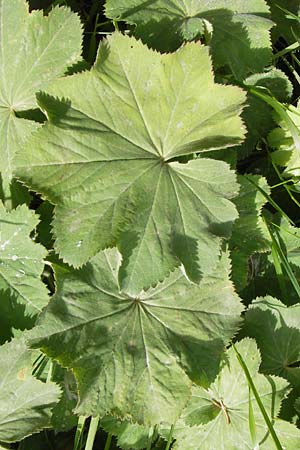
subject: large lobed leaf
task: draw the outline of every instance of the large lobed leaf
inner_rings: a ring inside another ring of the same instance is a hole
[[[13,158],[16,151],[22,147],[31,133],[38,127],[38,123],[18,117],[18,113],[37,108],[35,93],[41,89],[45,88],[50,81],[64,74],[68,67],[78,61],[81,51],[81,43],[82,35],[79,17],[66,8],[54,8],[48,17],[43,17],[43,11],[28,12],[28,3],[24,0],[0,0],[0,31],[1,35],[0,50],[0,154],[0,169],[5,189],[11,179],[14,168]]]
[[[38,224],[38,216],[25,205],[21,206],[16,209],[9,212],[0,204],[0,290],[4,291],[8,291],[13,298],[13,302],[17,307],[16,303],[24,305],[25,307],[24,313],[30,316],[40,313],[42,309],[48,302],[49,298],[46,286],[42,283],[41,276],[44,266],[44,262],[47,252],[41,245],[36,243],[31,239],[30,234]]]
[[[66,262],[78,267],[103,248],[118,245],[123,257],[120,277],[122,288],[130,289],[132,294],[161,280],[182,262],[190,279],[198,283],[203,274],[213,270],[219,257],[221,238],[229,235],[231,226],[237,215],[234,205],[228,200],[236,195],[238,190],[234,174],[224,162],[205,159],[189,161],[186,165],[174,162],[174,158],[196,152],[221,149],[238,144],[243,138],[245,132],[239,115],[246,97],[238,87],[215,85],[207,47],[194,43],[188,44],[173,54],[160,55],[133,39],[117,33],[101,43],[97,60],[91,71],[64,78],[49,90],[49,94],[69,100],[62,101],[48,95],[39,96],[40,106],[47,111],[51,121],[35,134],[27,147],[19,154],[17,175],[28,185],[47,196],[50,201],[56,204],[54,225],[55,247]]]
[[[163,284],[133,297],[119,288],[117,277],[120,255],[113,249],[99,253],[81,270],[57,270],[58,292],[41,316],[37,327],[29,332],[31,345],[38,347],[65,366],[73,370],[78,383],[79,401],[76,411],[83,416],[113,414],[147,424],[154,424],[162,422],[174,423],[190,395],[191,379],[208,386],[219,370],[219,359],[225,345],[237,330],[240,314],[243,309],[228,277],[230,269],[228,257],[224,254],[214,274],[203,279],[199,286],[188,282],[180,270],[175,271]]]
[[[228,358],[224,363],[223,367],[217,377],[216,381],[207,390],[200,387],[194,387],[192,396],[175,430],[176,444],[173,450],[215,450],[220,449],[229,450],[248,450],[252,449],[275,450],[276,447],[268,431],[267,426],[252,393],[249,389],[248,383],[244,373],[238,361],[233,347],[227,353]],[[279,411],[281,402],[286,394],[288,385],[286,381],[277,377],[267,377],[258,373],[260,358],[255,341],[251,339],[245,339],[236,345],[246,363],[261,400],[285,450],[294,450],[300,446],[300,433],[298,429],[289,423],[275,419]]]
[[[44,383],[34,378],[31,374],[31,354],[22,340],[15,340],[0,347],[0,441],[5,442],[14,442],[20,440],[29,435],[37,432],[44,428],[52,426],[50,421],[52,409],[58,401],[60,396],[60,388],[53,382]]]
[[[269,8],[264,0],[150,0],[146,1],[140,0],[106,0],[106,15],[111,18],[123,20],[130,24],[136,24],[135,35],[142,38],[144,42],[159,50],[172,51],[179,47],[182,42],[196,38],[202,35],[208,22],[212,25],[213,30],[211,44],[214,61],[216,65],[221,66],[228,65],[237,79],[243,79],[247,74],[261,71],[264,67],[270,63],[272,54],[270,36],[270,30],[273,24],[269,19]]]

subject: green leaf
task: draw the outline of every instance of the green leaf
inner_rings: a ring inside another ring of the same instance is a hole
[[[25,304],[21,304],[16,300],[16,296],[12,295],[11,294],[10,290],[1,292],[0,309],[0,344],[2,344],[14,337],[16,330],[23,330],[32,328],[35,322],[35,317],[29,315],[25,313],[26,308]]]
[[[161,55],[149,49],[134,39],[116,33],[107,40],[102,41],[96,63],[91,71],[62,79],[49,92],[53,95],[70,99],[66,101],[43,95],[38,98],[52,121],[35,134],[27,147],[19,154],[17,173],[26,184],[46,195],[51,202],[57,204],[54,221],[55,247],[65,261],[77,267],[83,264],[101,249],[115,245],[119,247],[123,257],[120,277],[122,288],[130,289],[133,294],[156,283],[182,262],[191,280],[198,282],[203,274],[213,270],[219,257],[221,237],[228,237],[232,223],[236,217],[235,206],[227,200],[236,195],[238,189],[234,174],[224,162],[204,159],[189,161],[186,165],[173,161],[176,157],[235,145],[243,139],[244,129],[239,114],[246,96],[238,87],[215,85],[207,48],[194,43],[188,44],[175,53]]]
[[[120,256],[115,249],[99,253],[81,271],[57,269],[58,292],[42,314],[37,327],[28,333],[32,346],[39,348],[56,359],[64,366],[72,369],[78,382],[79,402],[76,411],[79,415],[90,416],[111,414],[149,425],[157,424],[163,421],[172,424],[178,417],[190,394],[190,379],[208,385],[218,373],[220,355],[225,345],[237,330],[242,307],[228,277],[230,270],[228,257],[224,254],[214,274],[203,279],[200,285],[190,284],[180,270],[175,271],[163,284],[133,297],[119,288],[117,277]]]
[[[15,340],[0,347],[0,441],[7,442],[12,442],[20,440],[29,435],[37,432],[46,427],[50,427],[50,422],[52,409],[59,399],[60,395],[60,388],[54,383],[50,382],[45,384],[35,379],[31,374],[31,354],[22,340]]]
[[[14,168],[13,158],[16,151],[22,147],[30,135],[39,125],[38,123],[18,117],[19,113],[37,108],[35,93],[47,86],[50,81],[64,74],[68,67],[79,60],[81,49],[81,26],[78,16],[66,8],[54,8],[47,17],[43,17],[42,11],[34,11],[29,15],[27,2],[23,0],[0,0],[1,43],[0,60],[1,69],[0,76],[0,135],[1,139],[0,152],[0,169],[5,189],[11,179]]]
[[[244,143],[241,146],[238,152],[239,159],[243,159],[251,153],[261,141],[267,139],[268,134],[275,125],[276,123],[273,116],[271,106],[261,99],[258,98],[249,91],[248,98],[248,106],[245,110],[242,115],[247,127],[248,133]],[[252,75],[247,78],[244,82],[245,87],[262,87],[266,89],[280,102],[286,102],[290,100],[293,90],[293,86],[289,79],[280,69],[273,68],[266,72]]]
[[[127,450],[141,450],[146,448],[148,442],[149,434],[149,427],[145,427],[139,424],[121,421],[111,416],[108,416],[101,419],[100,425],[107,433],[111,433],[112,435],[117,436],[117,443],[120,448]]]
[[[65,432],[77,426],[78,418],[73,412],[75,407],[78,399],[76,382],[74,376],[71,371],[67,371],[67,370],[61,367],[56,364],[52,380],[56,382],[60,386],[62,394],[60,400],[54,408],[53,411],[51,423],[55,432]]]
[[[234,200],[240,216],[233,226],[232,236],[230,241],[230,245],[232,261],[232,278],[238,291],[246,286],[249,270],[248,266],[250,257],[255,253],[270,251],[271,244],[269,236],[264,223],[261,217],[261,213],[262,207],[266,204],[267,200],[260,190],[255,186],[257,185],[264,191],[269,194],[270,190],[265,178],[255,175],[250,175],[246,176],[239,176],[238,180],[241,186],[240,192],[239,196]]]
[[[213,32],[211,41],[212,53],[214,61],[217,66],[228,65],[237,79],[243,79],[247,74],[261,71],[271,62],[272,50],[271,52],[270,30],[273,24],[269,19],[269,8],[264,0],[207,0],[203,1],[185,0],[151,0],[144,2],[137,0],[106,0],[106,16],[115,20],[125,20],[128,24],[136,24],[135,35],[154,48],[164,51],[172,51],[179,47],[183,41],[197,38],[203,31],[203,20],[212,24]],[[192,28],[192,33],[186,31]]]
[[[262,360],[260,370],[264,373],[277,375],[285,378],[295,387],[300,387],[300,305],[298,304],[288,307],[275,298],[268,296],[264,298],[257,298],[249,307],[245,317],[245,321],[243,333],[255,339],[261,352]]]
[[[44,262],[47,252],[41,245],[37,244],[31,239],[30,234],[38,224],[38,216],[33,211],[29,210],[27,206],[23,205],[10,212],[6,211],[0,204],[0,290],[4,291],[8,289],[16,302],[25,305],[25,314],[30,315],[35,315],[41,312],[42,308],[47,304],[49,300],[47,288],[42,282],[40,278],[44,267]]]
[[[174,450],[212,450],[217,449],[248,450],[253,448],[251,433],[254,424],[249,421],[249,388],[247,380],[232,348],[227,351],[227,358],[215,382],[207,390],[200,387],[194,387],[192,396],[175,431],[176,443]],[[287,422],[274,419],[278,414],[282,400],[287,392],[287,381],[277,377],[267,377],[258,373],[260,358],[254,339],[245,339],[236,345],[246,363],[264,406],[267,412],[273,421],[274,428],[285,449],[290,450],[295,450],[300,441],[300,433],[298,429]],[[272,439],[268,433],[267,427],[251,391],[251,404],[255,423],[256,434],[262,450],[275,449]]]
[[[298,102],[297,107],[290,105],[286,110],[287,119],[291,122],[291,126],[281,118],[277,117],[277,120],[280,127],[271,131],[268,136],[268,142],[271,147],[276,150],[272,154],[272,158],[275,163],[286,168],[282,174],[287,177],[291,177],[300,178],[300,134],[299,130],[300,126],[300,102]]]
[[[300,242],[300,234],[299,229],[289,224],[289,222],[279,214],[274,216],[272,228],[273,238],[278,261],[274,261],[274,254],[265,255],[260,258],[260,263],[254,262],[257,267],[255,270],[256,274],[249,287],[250,292],[247,295],[250,301],[257,296],[264,296],[269,295],[279,298],[287,305],[291,305],[299,302],[299,292],[298,280],[300,276],[300,260],[299,256]],[[282,274],[278,274],[278,267],[276,270],[276,264],[280,264]]]
[[[272,30],[273,40],[275,43],[279,37],[283,37],[289,43],[295,42],[296,37],[300,35],[300,23],[294,20],[291,20],[291,15],[294,14],[299,16],[300,12],[300,0],[267,0],[267,2],[270,6],[271,10],[272,18],[276,25]],[[288,12],[292,13],[290,16]]]

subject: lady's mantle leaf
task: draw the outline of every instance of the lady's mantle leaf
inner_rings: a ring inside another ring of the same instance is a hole
[[[178,417],[190,394],[191,379],[208,385],[218,373],[219,358],[224,346],[237,330],[242,307],[231,283],[228,279],[229,267],[228,258],[224,254],[213,276],[204,278],[200,285],[190,284],[178,269],[163,284],[133,297],[119,289],[117,275],[120,257],[116,250],[107,250],[98,254],[82,269],[77,271],[57,270],[58,292],[42,315],[37,327],[29,332],[30,343],[57,359],[62,365],[73,370],[78,383],[79,395],[78,413],[85,416],[112,414],[147,424],[154,424],[162,422],[173,423]]]
[[[137,25],[135,35],[142,38],[144,42],[159,50],[168,51],[177,49],[183,41],[197,38],[203,33],[205,20],[212,24],[213,31],[211,43],[213,57],[216,64],[220,66],[229,65],[236,78],[243,79],[247,74],[258,72],[271,62],[272,51],[271,49],[270,30],[273,24],[269,19],[269,8],[264,0],[151,0],[147,1],[135,0],[106,0],[106,15],[111,18],[123,20],[128,23]]]
[[[224,361],[224,365],[215,382],[207,389],[194,386],[192,396],[175,432],[177,442],[174,449],[179,450],[215,450],[219,449],[242,450],[249,450],[255,448],[259,441],[261,450],[276,450],[261,413],[253,396],[250,392],[246,377],[236,357],[234,350],[232,348],[227,352],[228,360]],[[258,373],[260,357],[254,340],[245,339],[236,346],[245,361],[257,390],[267,412],[271,418],[275,418],[279,411],[282,400],[287,392],[287,382],[281,378],[273,377],[267,377]],[[285,449],[294,450],[299,447],[300,439],[300,432],[292,424],[274,419],[273,424]],[[251,426],[253,430],[253,417],[255,421],[255,427],[258,442],[253,442],[250,429],[249,414],[249,404],[250,394],[253,414]]]
[[[267,201],[260,189],[269,194],[270,190],[265,178],[254,175],[246,176],[239,176],[238,180],[241,186],[239,196],[234,200],[239,213],[239,217],[233,227],[230,243],[233,270],[232,275],[233,280],[239,292],[246,284],[249,271],[249,257],[255,253],[262,252],[267,252],[270,248],[271,244],[268,232],[261,217],[261,212],[262,208]]]
[[[50,426],[51,412],[52,409],[58,401],[60,396],[60,389],[55,383],[49,382],[45,384],[31,376],[31,361],[30,352],[22,340],[15,340],[0,347],[0,441],[7,442],[14,442],[20,440],[29,435],[38,431],[43,428]]]
[[[35,11],[29,14],[27,1],[23,0],[0,0],[0,23],[1,39],[0,64],[1,68],[0,75],[0,165],[1,174],[5,185],[11,180],[13,169],[13,157],[17,149],[21,148],[31,132],[37,128],[38,123],[17,117],[16,113],[37,108],[35,93],[46,86],[51,81],[65,72],[67,68],[79,59],[81,50],[81,26],[78,16],[65,8],[54,8],[48,17],[43,17],[42,11]]]
[[[258,345],[262,355],[262,363],[259,369],[267,374],[271,374],[278,375],[287,379],[294,387],[300,387],[300,306],[299,304],[288,307],[275,298],[269,297],[256,299],[249,308],[245,317],[245,324],[243,331],[245,334],[256,339]]]
[[[131,423],[127,421],[121,421],[112,416],[108,416],[101,419],[101,426],[106,432],[111,434],[117,437],[118,448],[119,447],[125,450],[141,450],[146,449],[149,438],[149,434],[151,431],[150,427],[146,427],[135,423]]]
[[[43,261],[46,256],[47,252],[41,245],[34,243],[30,237],[30,233],[38,225],[38,217],[24,205],[10,212],[6,211],[0,204],[0,291],[9,290],[10,294],[14,297],[14,301],[25,305],[25,314],[34,315],[41,312],[42,308],[49,300],[48,293],[46,287],[42,282],[40,278],[44,267]]]
[[[300,124],[300,102],[298,102],[297,107],[290,105],[288,109],[286,109],[287,117],[291,122],[290,126],[284,121],[278,118],[280,128],[276,128],[269,133],[268,140],[269,145],[276,150],[272,155],[272,158],[276,164],[287,167],[283,173],[287,177],[294,177],[300,180],[300,134],[299,130]]]
[[[123,256],[123,263],[120,273],[122,287],[137,292],[161,280],[182,261],[191,280],[199,282],[203,273],[211,271],[218,261],[221,237],[229,235],[231,226],[237,215],[234,205],[229,201],[238,191],[234,174],[224,162],[202,159],[183,164],[172,161],[178,156],[235,145],[243,139],[244,129],[239,115],[245,98],[243,91],[236,87],[218,85],[214,83],[208,49],[198,44],[188,44],[174,54],[161,55],[149,49],[134,39],[116,34],[101,44],[97,60],[92,70],[63,79],[50,90],[51,94],[69,99],[64,102],[49,96],[40,95],[40,103],[52,121],[36,133],[30,143],[18,158],[18,175],[30,186],[46,195],[50,201],[57,204],[54,225],[57,249],[66,262],[78,267],[101,249],[117,244]]]

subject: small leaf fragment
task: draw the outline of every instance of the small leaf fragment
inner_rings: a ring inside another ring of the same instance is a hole
[[[51,413],[53,408],[58,401],[60,396],[60,388],[53,382],[43,383],[32,376],[30,371],[32,370],[30,353],[23,340],[14,340],[9,343],[4,344],[0,348],[0,441],[5,442],[13,442],[18,441],[30,435],[50,426]]]

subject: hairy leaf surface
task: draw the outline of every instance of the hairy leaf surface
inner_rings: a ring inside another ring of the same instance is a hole
[[[40,278],[44,267],[44,262],[47,252],[41,245],[34,243],[29,234],[34,230],[38,223],[38,216],[33,211],[29,210],[27,206],[23,205],[10,212],[6,211],[4,207],[0,205],[0,290],[4,291],[8,290],[13,297],[15,302],[23,304],[26,307],[24,313],[28,315],[35,315],[41,312],[43,306],[45,306],[49,300],[47,288],[42,282]]]
[[[244,129],[239,114],[246,96],[238,87],[215,85],[207,48],[195,43],[188,44],[173,54],[161,55],[149,49],[136,40],[117,33],[101,44],[97,60],[91,71],[63,79],[49,91],[52,95],[68,98],[60,101],[48,95],[40,95],[40,102],[52,121],[34,135],[30,143],[18,158],[18,175],[32,188],[45,194],[52,202],[57,204],[54,221],[55,247],[65,261],[79,267],[100,250],[117,244],[123,256],[120,278],[122,287],[137,293],[162,279],[182,262],[190,279],[199,282],[203,273],[211,271],[216,265],[219,255],[221,237],[228,236],[237,214],[234,205],[227,200],[236,195],[238,189],[234,174],[224,162],[204,159],[192,160],[185,165],[173,161],[176,157],[206,150],[215,150],[234,145],[243,139]]]
[[[110,413],[142,423],[153,424],[162,422],[173,423],[190,396],[190,379],[206,384],[213,380],[218,371],[219,358],[225,345],[239,327],[239,317],[242,307],[227,276],[230,269],[227,255],[223,256],[214,274],[203,279],[200,285],[190,284],[180,270],[175,271],[163,284],[133,297],[119,288],[117,277],[120,256],[115,249],[99,253],[82,270],[57,270],[58,292],[42,315],[37,327],[29,332],[31,343],[59,361],[64,366],[73,369],[79,388],[79,403],[76,411],[81,415],[103,415]]]
[[[269,19],[269,8],[264,0],[151,0],[146,1],[138,0],[106,0],[106,15],[111,18],[124,20],[129,23],[137,25],[135,34],[146,43],[159,50],[172,51],[179,47],[182,42],[202,36],[206,21],[212,25],[213,30],[211,44],[214,61],[219,66],[228,65],[237,79],[242,79],[249,73],[259,72],[270,63],[272,52],[269,32],[273,24]]]
[[[67,68],[79,59],[81,50],[81,28],[79,17],[66,8],[54,8],[48,17],[43,17],[42,11],[35,11],[29,14],[27,1],[23,0],[0,0],[0,31],[1,35],[0,50],[0,136],[1,140],[0,147],[0,170],[5,187],[10,182],[14,167],[13,158],[16,151],[22,147],[32,132],[40,125],[33,121],[18,117],[18,113],[37,108],[35,95],[37,91],[46,87],[48,83],[57,77],[63,75]]]
[[[275,446],[268,432],[267,427],[253,395],[249,390],[248,382],[232,347],[227,354],[228,358],[214,383],[207,390],[200,387],[194,387],[192,396],[174,434],[177,440],[174,450],[215,450],[219,449],[242,450],[248,450],[256,448],[275,450]],[[281,402],[287,391],[287,381],[277,377],[267,377],[258,373],[260,361],[260,356],[254,340],[250,339],[245,339],[236,345],[247,365],[254,383],[266,410],[271,418],[275,418],[279,411]],[[300,442],[300,433],[297,428],[286,422],[275,420],[274,426],[285,449],[290,450],[296,449]],[[251,401],[253,416],[255,422],[256,438],[254,443],[249,426],[249,401]]]
[[[22,340],[14,340],[0,347],[0,441],[7,442],[12,442],[20,440],[29,435],[37,432],[43,428],[50,427],[51,412],[53,408],[58,401],[60,396],[60,388],[53,382],[43,383],[32,376],[30,371],[32,370],[30,352]]]

